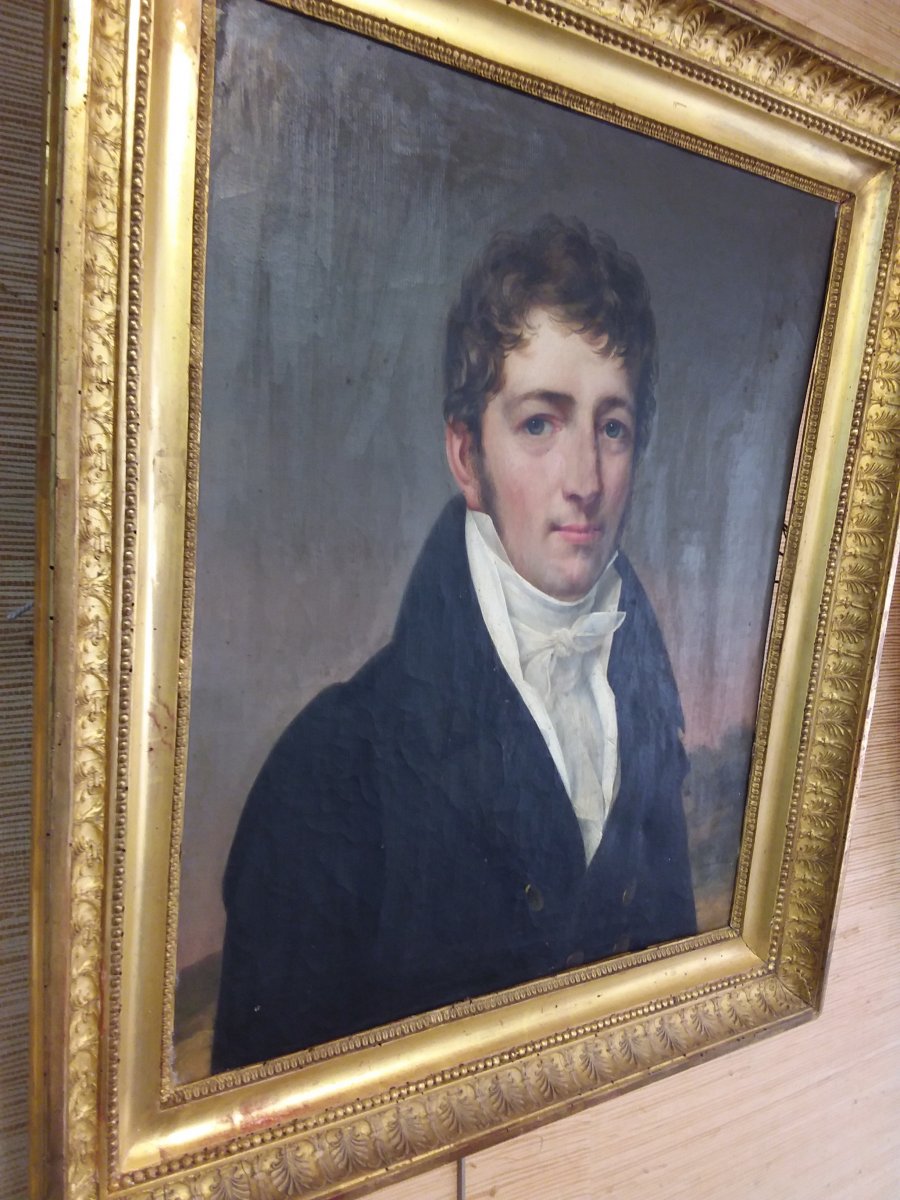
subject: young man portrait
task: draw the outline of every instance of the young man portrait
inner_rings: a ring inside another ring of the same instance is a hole
[[[249,793],[223,881],[227,923],[213,1051],[214,1071],[258,1062],[414,1014],[693,933],[696,922],[682,795],[687,768],[677,687],[652,606],[619,544],[655,408],[656,332],[648,291],[639,266],[603,234],[592,235],[579,223],[548,216],[526,231],[495,235],[470,271],[447,321],[444,412],[447,459],[460,493],[438,517],[409,580],[391,641],[350,680],[324,690],[295,718],[273,748]]]

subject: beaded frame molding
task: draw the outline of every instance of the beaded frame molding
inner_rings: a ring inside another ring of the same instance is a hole
[[[820,1006],[852,796],[860,761],[895,555],[900,437],[900,93],[711,1],[632,0],[280,0],[281,7],[576,111],[827,198],[838,208],[836,237],[794,475],[769,632],[732,921],[712,933],[567,973],[566,977],[418,1017],[325,1050],[183,1085],[170,1066],[178,873],[190,662],[197,475],[203,291],[214,15],[211,0],[53,0],[50,20],[41,569],[36,735],[33,1190],[34,1197],[240,1200],[356,1194],[815,1015]]]

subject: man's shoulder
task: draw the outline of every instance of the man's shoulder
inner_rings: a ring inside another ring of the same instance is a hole
[[[300,754],[317,754],[327,745],[338,739],[346,756],[356,742],[368,739],[373,718],[381,709],[386,696],[390,696],[392,689],[387,680],[394,670],[393,645],[388,644],[373,655],[350,679],[329,685],[312,698],[288,724],[274,746],[269,757],[295,757]]]
[[[350,679],[326,687],[304,706],[284,730],[269,753],[258,780],[258,790],[280,790],[283,781],[304,779],[315,789],[390,771],[394,760],[418,744],[441,744],[446,735],[446,715],[478,692],[478,682],[491,665],[487,635],[476,628],[480,618],[467,567],[464,539],[464,509],[452,501],[437,518],[412,572],[390,642],[368,659]]]
[[[627,616],[622,630],[638,637],[644,642],[648,641],[656,647],[664,648],[663,634],[652,602],[635,568],[625,553],[620,551],[615,561],[615,566],[622,582],[619,604]]]
[[[620,549],[617,554],[614,561],[615,568],[622,581],[621,602],[623,606],[630,602],[645,605],[652,611],[647,593],[634,566],[626,553]]]
[[[385,652],[380,652],[351,680],[329,686],[317,695],[288,723],[268,753],[249,792],[231,852],[225,883],[226,893],[241,866],[263,847],[270,858],[278,856],[287,845],[314,846],[357,837],[359,823],[371,824],[372,789],[366,784],[370,776],[375,733],[373,715],[380,707],[374,696]]]
[[[633,565],[624,553],[620,552],[616,560],[616,568],[623,580],[619,604],[626,616],[620,631],[614,638],[608,673],[611,685],[618,698],[630,697],[634,704],[647,707],[653,711],[657,720],[661,720],[677,729],[683,729],[684,721],[678,688],[662,629],[651,601]]]

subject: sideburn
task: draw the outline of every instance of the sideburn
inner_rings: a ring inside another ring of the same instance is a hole
[[[503,536],[499,523],[496,507],[496,494],[485,457],[479,428],[477,432],[473,430],[472,449],[472,467],[475,473],[478,485],[480,507],[491,519],[502,542]]]

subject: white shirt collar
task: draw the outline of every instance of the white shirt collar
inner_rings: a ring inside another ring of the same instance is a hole
[[[468,511],[467,524],[473,526],[479,538],[470,538],[467,531],[467,543],[474,542],[470,549],[480,556],[479,541],[491,559],[499,581],[510,617],[536,629],[548,632],[562,626],[570,626],[581,617],[591,612],[614,610],[617,604],[621,581],[614,567],[617,551],[613,555],[598,580],[585,596],[575,601],[564,601],[546,594],[522,577],[511,563],[490,516],[482,512]]]
[[[626,614],[617,612],[622,582],[612,559],[588,595],[575,602],[560,601],[541,592],[515,572],[488,515],[468,511],[465,532],[470,572],[484,622],[503,666],[530,713],[548,749],[578,819],[588,863],[598,847],[608,815],[618,789],[619,767],[617,713],[607,674],[612,635]],[[575,623],[606,623],[607,632],[592,659],[589,677],[570,690],[545,692],[525,675],[528,670],[533,676],[536,660],[524,668],[520,650],[528,636],[523,628],[549,635],[570,629]]]

